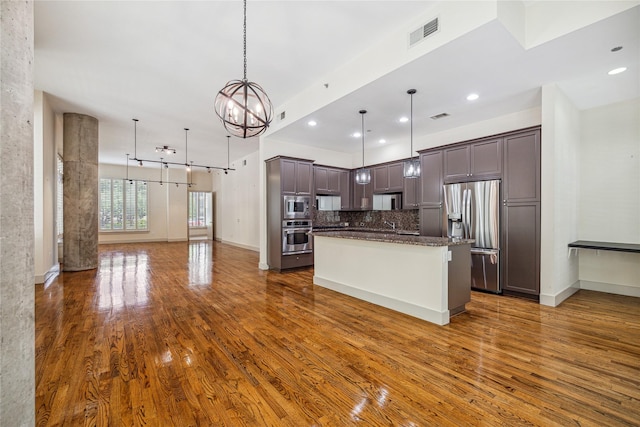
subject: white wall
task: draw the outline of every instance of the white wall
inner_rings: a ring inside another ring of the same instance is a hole
[[[579,240],[632,243],[640,244],[640,159],[640,98],[633,100],[588,110],[581,112],[580,189],[578,227]],[[626,295],[640,296],[640,254],[585,250],[579,250],[579,269],[580,287]]]
[[[414,151],[418,151],[454,143],[521,129],[541,125],[541,108],[533,108],[486,120],[476,122],[440,132],[423,135],[414,135]],[[374,149],[365,150],[365,163],[368,165],[409,158],[409,144],[392,144]],[[361,152],[352,154],[352,160],[350,168],[360,167],[362,162]]]
[[[57,182],[56,159],[55,130],[55,116],[49,104],[47,95],[41,91],[35,91],[34,96],[34,235],[34,283],[44,283],[48,275],[56,273],[59,269],[58,258],[57,232],[55,219],[56,215],[56,188]]]
[[[543,87],[542,98],[542,124],[541,147],[542,155],[541,188],[542,193],[541,208],[541,235],[540,304],[556,306],[571,295],[577,290],[578,272],[578,259],[567,257],[569,243],[577,239],[577,203],[579,191],[578,170],[578,153],[580,141],[580,112],[554,83]]]
[[[260,181],[259,174],[261,169],[259,152],[257,151],[233,162],[230,166],[236,171],[229,171],[227,175],[220,171],[213,172],[213,187],[215,198],[214,202],[215,218],[215,232],[216,240],[257,251],[259,250],[260,195],[259,186]]]

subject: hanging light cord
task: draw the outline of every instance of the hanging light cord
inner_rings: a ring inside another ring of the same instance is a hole
[[[137,160],[137,125],[138,119],[134,119],[136,118],[132,119],[134,122],[134,160]]]
[[[410,95],[410,114],[411,118],[410,123],[410,145],[411,150],[410,157],[412,161],[413,159],[413,92],[411,92]]]
[[[185,165],[189,166],[188,165],[188,139],[187,135],[189,130],[188,128],[184,128],[185,132]]]
[[[227,169],[229,169],[230,165],[230,147],[229,140],[230,142],[230,137],[231,136],[227,135],[228,148],[227,153]]]
[[[247,20],[247,2],[248,1],[244,0],[244,8],[243,12],[244,16],[243,27],[243,46],[244,68],[244,81],[248,80],[247,79],[247,34],[246,30],[247,24],[246,26]]]
[[[365,166],[364,159],[364,139],[365,141],[364,134],[364,114],[366,114],[366,110],[360,110],[361,117],[361,121],[362,125],[361,124],[362,130],[362,135],[361,133],[362,139],[362,167],[364,170],[364,164]]]

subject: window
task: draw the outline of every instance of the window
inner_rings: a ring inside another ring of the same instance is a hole
[[[57,156],[57,175],[56,198],[56,218],[57,236],[58,242],[61,242],[63,238],[63,218],[63,199],[64,195],[63,190],[63,160],[59,153]]]
[[[188,224],[190,228],[201,228],[206,227],[207,212],[208,208],[207,197],[208,193],[204,192],[189,192],[188,215]]]
[[[101,178],[99,185],[99,206],[100,222],[99,226],[101,231],[109,231],[148,230],[148,225],[147,213],[148,199],[147,186],[145,181],[141,181],[120,179],[107,179]]]

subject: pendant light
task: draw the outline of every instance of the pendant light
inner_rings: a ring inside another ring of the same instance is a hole
[[[232,135],[242,138],[247,138],[260,135],[266,131],[272,119],[273,109],[270,99],[260,85],[247,81],[246,36],[246,9],[247,1],[244,0],[243,48],[244,68],[244,76],[242,80],[231,80],[220,90],[216,96],[214,104],[216,113],[222,121],[224,126]]]
[[[365,139],[364,134],[365,133],[364,126],[364,115],[368,112],[365,110],[360,110],[359,113],[361,114],[362,130],[361,134],[362,140],[362,167],[356,171],[356,175],[355,179],[357,184],[361,184],[362,185],[370,183],[371,177],[370,169],[364,167],[365,163],[364,162],[364,143]]]
[[[419,158],[414,158],[413,153],[413,95],[417,92],[416,89],[410,89],[406,92],[410,95],[410,143],[410,159],[404,162],[404,178],[418,178],[420,175],[420,162]]]

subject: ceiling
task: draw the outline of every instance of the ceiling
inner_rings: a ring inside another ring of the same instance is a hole
[[[185,160],[185,128],[188,128],[188,161],[222,167],[227,165],[227,133],[212,109],[215,94],[229,80],[242,78],[242,3],[238,1],[180,2],[132,2],[36,1],[35,6],[35,87],[48,93],[55,111],[89,114],[100,120],[100,162],[122,164],[126,161],[125,153],[134,154],[133,118],[137,118],[137,157],[156,159],[155,146],[168,145],[177,149],[176,162]],[[359,108],[367,109],[367,145],[374,146],[383,137],[388,144],[407,143],[408,125],[397,122],[400,115],[409,115],[409,87],[419,90],[414,97],[414,133],[428,134],[540,105],[540,86],[556,81],[580,110],[640,96],[640,6],[529,50],[525,49],[495,20],[341,98],[318,111],[277,131],[273,136],[279,140],[310,145],[343,152],[358,152],[362,141],[349,135],[360,129]],[[264,87],[276,107],[386,36],[406,26],[412,16],[423,14],[435,2],[429,1],[249,1],[247,22],[248,78]],[[231,139],[230,159],[240,158],[258,149],[257,139]],[[618,76],[607,76],[607,71],[623,64],[629,69]],[[474,103],[465,99],[470,91],[481,95]],[[428,117],[444,112],[451,116],[437,121]],[[623,45],[622,51],[611,53],[611,47]],[[319,125],[309,128],[307,120],[314,119]]]

